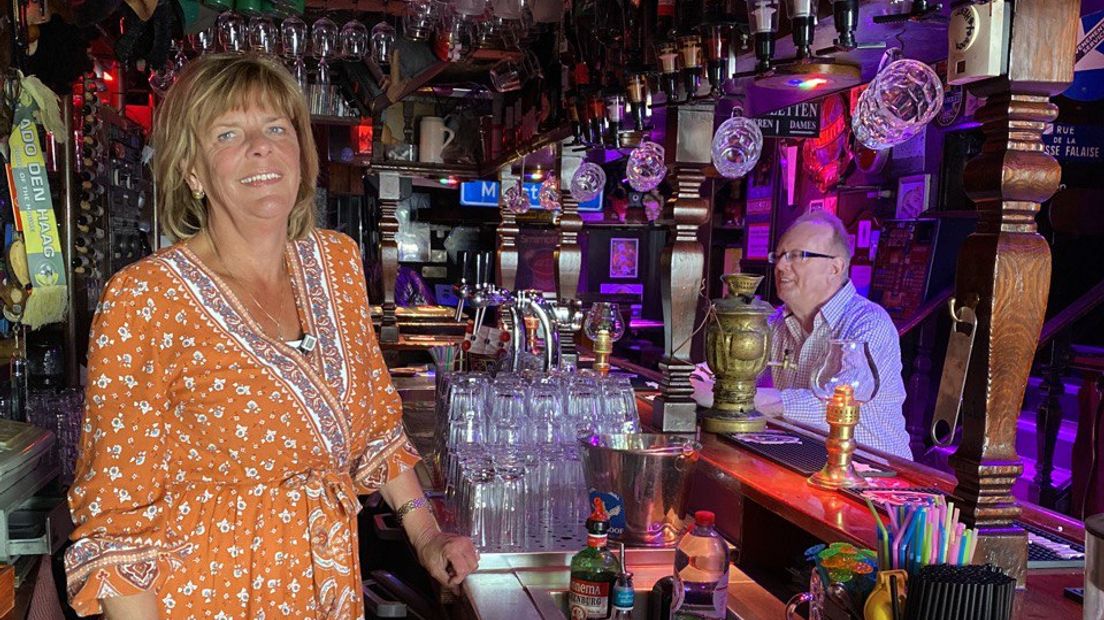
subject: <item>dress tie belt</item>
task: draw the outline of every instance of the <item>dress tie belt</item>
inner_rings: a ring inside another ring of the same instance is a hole
[[[285,488],[299,490],[312,499],[321,499],[326,502],[340,507],[346,516],[354,516],[360,511],[361,507],[350,473],[330,470],[309,469],[303,472],[293,475],[283,480],[280,485]]]

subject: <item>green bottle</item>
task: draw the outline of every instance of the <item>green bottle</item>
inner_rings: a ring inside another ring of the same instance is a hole
[[[601,499],[594,498],[594,510],[586,523],[587,533],[587,547],[575,555],[572,559],[570,569],[569,615],[571,620],[606,619],[610,617],[612,606],[613,587],[617,579],[620,563],[607,546],[609,519]]]

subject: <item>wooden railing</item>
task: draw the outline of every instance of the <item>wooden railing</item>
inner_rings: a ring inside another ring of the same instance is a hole
[[[1045,322],[1042,328],[1037,346],[1037,350],[1041,349],[1047,344],[1058,334],[1070,327],[1078,320],[1104,302],[1104,279],[1064,309]]]
[[[898,327],[898,336],[903,337],[909,333],[915,328],[924,323],[935,312],[945,307],[947,302],[953,294],[953,288],[948,287],[937,294],[922,305],[910,319]]]

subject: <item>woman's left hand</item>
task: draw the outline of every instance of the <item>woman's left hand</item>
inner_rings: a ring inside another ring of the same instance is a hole
[[[435,579],[444,585],[455,586],[461,583],[465,577],[478,567],[478,554],[469,538],[450,533],[438,531],[430,535],[416,550],[419,561]]]

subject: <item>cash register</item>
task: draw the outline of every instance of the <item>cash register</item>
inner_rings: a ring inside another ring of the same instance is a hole
[[[54,434],[31,424],[0,419],[0,562],[15,565],[15,584],[17,588],[33,566],[35,557],[56,552],[67,538],[72,526],[64,494],[47,489],[47,485],[57,478],[60,467],[52,449],[55,439]]]

